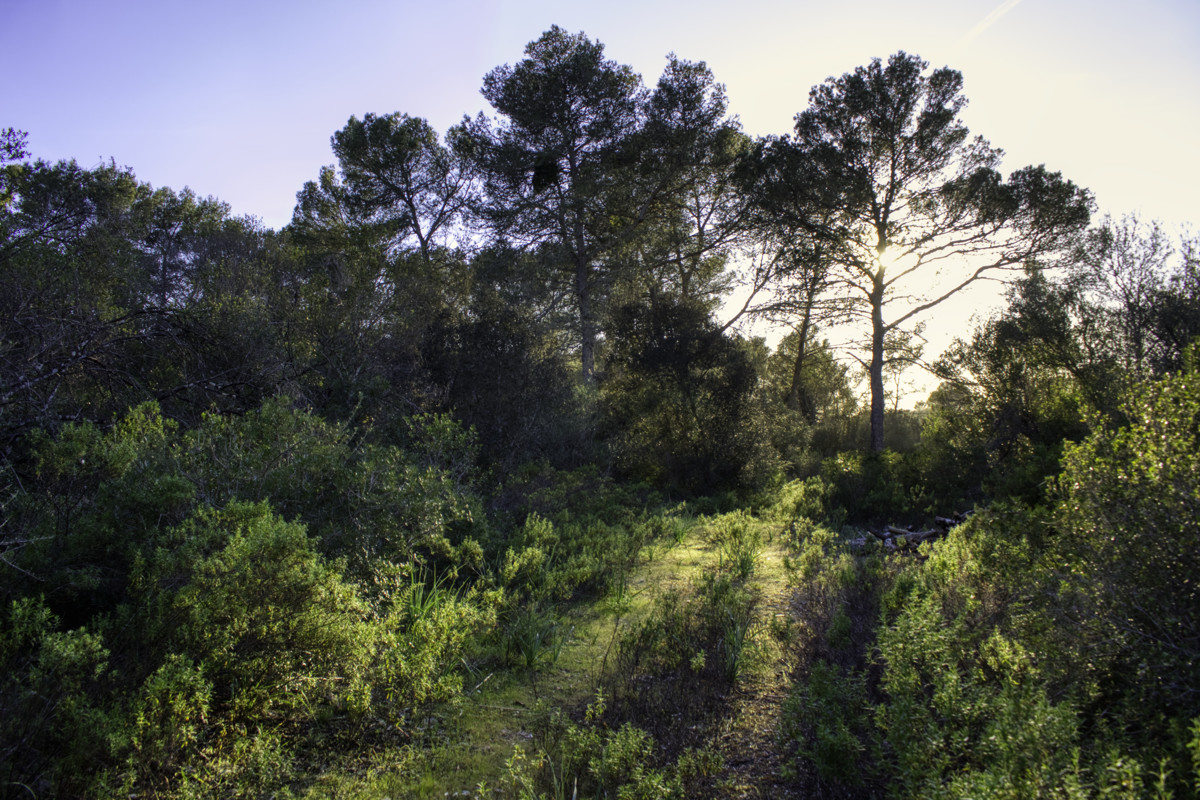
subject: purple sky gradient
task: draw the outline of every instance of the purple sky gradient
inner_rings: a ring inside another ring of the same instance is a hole
[[[1200,159],[1195,150],[1200,134],[1200,6],[1193,0],[1121,0],[858,1],[853,15],[832,3],[724,2],[373,2],[369,0],[182,3],[171,0],[0,0],[0,125],[27,130],[34,155],[94,165],[111,157],[154,185],[189,186],[277,227],[289,221],[296,190],[332,159],[328,138],[353,115],[399,111],[428,118],[439,131],[486,108],[478,89],[489,68],[520,59],[524,45],[554,23],[605,42],[609,56],[639,69],[648,84],[655,82],[669,52],[710,64],[750,134],[786,133],[814,83],[900,49],[964,71],[971,129],[1007,150],[1006,168],[1042,162],[1095,191],[1102,209],[1117,214],[1135,210],[1173,224],[1200,221]]]

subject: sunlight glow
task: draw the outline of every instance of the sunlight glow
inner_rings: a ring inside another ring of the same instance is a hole
[[[885,274],[891,270],[895,265],[900,255],[899,249],[894,247],[887,247],[881,252],[876,250],[875,259],[877,266],[882,267]]]

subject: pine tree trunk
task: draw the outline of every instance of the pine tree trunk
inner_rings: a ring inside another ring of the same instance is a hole
[[[596,327],[592,315],[592,306],[590,292],[590,285],[587,264],[582,259],[576,263],[576,294],[580,319],[581,349],[581,377],[585,383],[590,383],[594,380]]]
[[[883,285],[881,275],[876,278],[870,300],[871,304],[872,326],[871,359],[869,373],[871,399],[870,418],[870,450],[877,453],[884,451],[884,422],[885,400],[883,377],[884,345],[885,329],[882,317]]]
[[[791,410],[801,413],[806,421],[810,424],[815,423],[816,411],[811,395],[804,384],[803,375],[803,369],[807,354],[808,333],[810,325],[811,304],[805,310],[798,336],[797,352],[793,370],[792,378],[786,404]]]

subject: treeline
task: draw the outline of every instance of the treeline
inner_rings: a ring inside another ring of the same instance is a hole
[[[856,354],[870,379],[871,449],[883,450],[884,374],[918,355],[918,317],[982,276],[1059,255],[1087,225],[1091,203],[1089,193],[1039,166],[1000,176],[999,151],[969,133],[957,115],[965,103],[961,74],[901,53],[816,88],[792,135],[752,140],[728,113],[725,92],[705,64],[672,57],[652,90],[630,68],[605,59],[600,43],[553,28],[527,47],[525,60],[485,75],[483,93],[498,115],[465,120],[441,136],[423,120],[400,113],[353,118],[331,138],[337,162],[300,190],[292,223],[279,233],[236,218],[218,201],[141,185],[128,169],[25,161],[23,137],[10,129],[5,148],[5,317],[13,320],[4,355],[2,436],[8,453],[25,432],[83,418],[101,422],[150,397],[172,418],[192,422],[206,409],[240,413],[281,392],[325,417],[392,431],[413,411],[446,411],[477,431],[487,456],[505,464],[573,452],[576,465],[599,457],[586,449],[599,431],[624,472],[702,491],[759,484],[775,468],[753,443],[764,438],[752,399],[762,347],[732,334],[736,321],[762,317],[794,328],[784,405],[810,425],[820,418],[819,397],[838,393],[812,376],[829,357],[819,332],[834,323],[857,323],[863,333]],[[739,285],[750,297],[720,323],[713,313]],[[945,264],[955,275],[935,287],[923,274]]]
[[[653,89],[585,36],[552,28],[482,85],[497,116],[466,119],[443,135],[407,114],[364,114],[331,137],[336,163],[299,191],[292,224],[275,232],[213,200],[141,184],[129,168],[31,160],[23,134],[9,128],[0,142],[0,602],[0,795],[256,796],[294,785],[313,755],[417,738],[419,709],[457,698],[470,665],[533,662],[557,634],[547,608],[606,591],[682,500],[692,512],[784,504],[804,485],[820,497],[795,515],[833,523],[901,522],[996,501],[1019,504],[1022,521],[1055,508],[1076,508],[1063,529],[1080,531],[1116,506],[1070,504],[1080,491],[1053,476],[1096,459],[1119,471],[1143,446],[1123,444],[1151,419],[1128,400],[1169,386],[1170,403],[1195,403],[1187,352],[1200,330],[1198,245],[1131,218],[1090,227],[1091,195],[1041,166],[999,174],[1000,152],[962,125],[962,75],[901,53],[815,87],[791,135],[752,140],[729,114],[724,90],[704,64],[671,57]],[[1008,308],[935,362],[942,385],[917,411],[887,410],[885,387],[921,355],[920,319],[976,280],[1016,270]],[[1191,677],[1168,714],[1160,693],[1138,706],[1120,681],[1077,697],[1070,671],[1056,673],[1046,703],[1075,702],[1088,725],[1109,725],[1096,704],[1120,696],[1126,728],[1142,726],[1145,752],[1174,735],[1164,756],[1177,771],[1183,727],[1198,714]],[[1071,546],[1078,573],[1178,596],[1146,572],[1125,572],[1102,550]],[[996,597],[991,625],[1062,577],[1052,570]],[[1169,602],[1158,619],[1175,643],[1195,633],[1194,604]],[[736,323],[756,317],[791,327],[776,349],[738,334]],[[928,595],[903,582],[863,606],[893,614]],[[1077,613],[1119,628],[1117,605],[1079,588]],[[854,370],[824,340],[834,324],[858,328]],[[1046,658],[1072,660],[1092,641],[1063,635]],[[1102,668],[1116,676],[1137,636],[1125,631]],[[867,686],[863,664],[850,659],[830,686]],[[1160,531],[1195,557],[1193,522]],[[1197,669],[1185,642],[1183,661],[1146,661],[1140,670]],[[1058,548],[1034,542],[1019,563],[1059,558]],[[864,703],[902,697],[876,675]],[[1013,536],[1070,541],[1023,522]],[[1195,476],[1182,475],[1179,503],[1195,501]],[[931,784],[908,774],[899,785],[915,796]],[[838,767],[820,779],[855,792]],[[865,722],[839,722],[866,742]],[[1188,451],[1171,444],[1166,470]],[[1194,407],[1178,424],[1195,435]]]

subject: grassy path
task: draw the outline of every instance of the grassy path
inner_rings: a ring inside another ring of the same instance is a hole
[[[419,762],[424,774],[414,774],[413,759],[390,770],[384,762],[371,778],[344,796],[359,798],[493,797],[494,788],[503,784],[507,763],[518,744],[527,754],[537,749],[537,720],[555,708],[575,717],[595,696],[614,660],[620,639],[649,616],[658,599],[671,592],[690,594],[705,571],[713,571],[724,556],[704,520],[689,527],[681,541],[661,540],[645,548],[620,590],[605,598],[571,607],[557,619],[563,645],[545,650],[532,669],[525,666],[469,675],[465,681],[465,697],[459,706],[430,721],[430,739]],[[706,710],[705,745],[722,757],[725,766],[706,780],[705,796],[728,798],[787,798],[793,796],[780,776],[782,761],[776,734],[791,672],[786,632],[795,629],[782,543],[762,523],[754,522],[764,539],[746,586],[754,597],[757,650],[752,664],[713,707]]]
[[[423,776],[414,775],[410,764],[392,771],[385,766],[353,796],[363,798],[430,798],[478,796],[478,786],[495,787],[501,783],[508,760],[517,744],[527,751],[534,745],[532,729],[541,709],[559,709],[574,714],[593,699],[620,636],[647,615],[655,599],[669,589],[682,587],[718,558],[714,548],[693,528],[682,542],[660,541],[644,549],[638,564],[628,575],[624,593],[571,607],[559,618],[559,629],[566,640],[555,656],[551,649],[543,654],[534,668],[520,667],[471,674],[464,682],[466,696],[458,708],[431,722],[435,735],[427,745]]]
[[[725,773],[715,787],[720,798],[794,798],[792,786],[782,778],[784,755],[780,750],[778,735],[780,717],[790,684],[791,662],[786,645],[773,654],[768,661],[742,681],[734,695],[727,729],[718,744],[725,761]],[[768,545],[760,556],[754,580],[760,593],[759,617],[766,625],[794,626],[791,589],[783,565],[785,550],[777,541]]]

